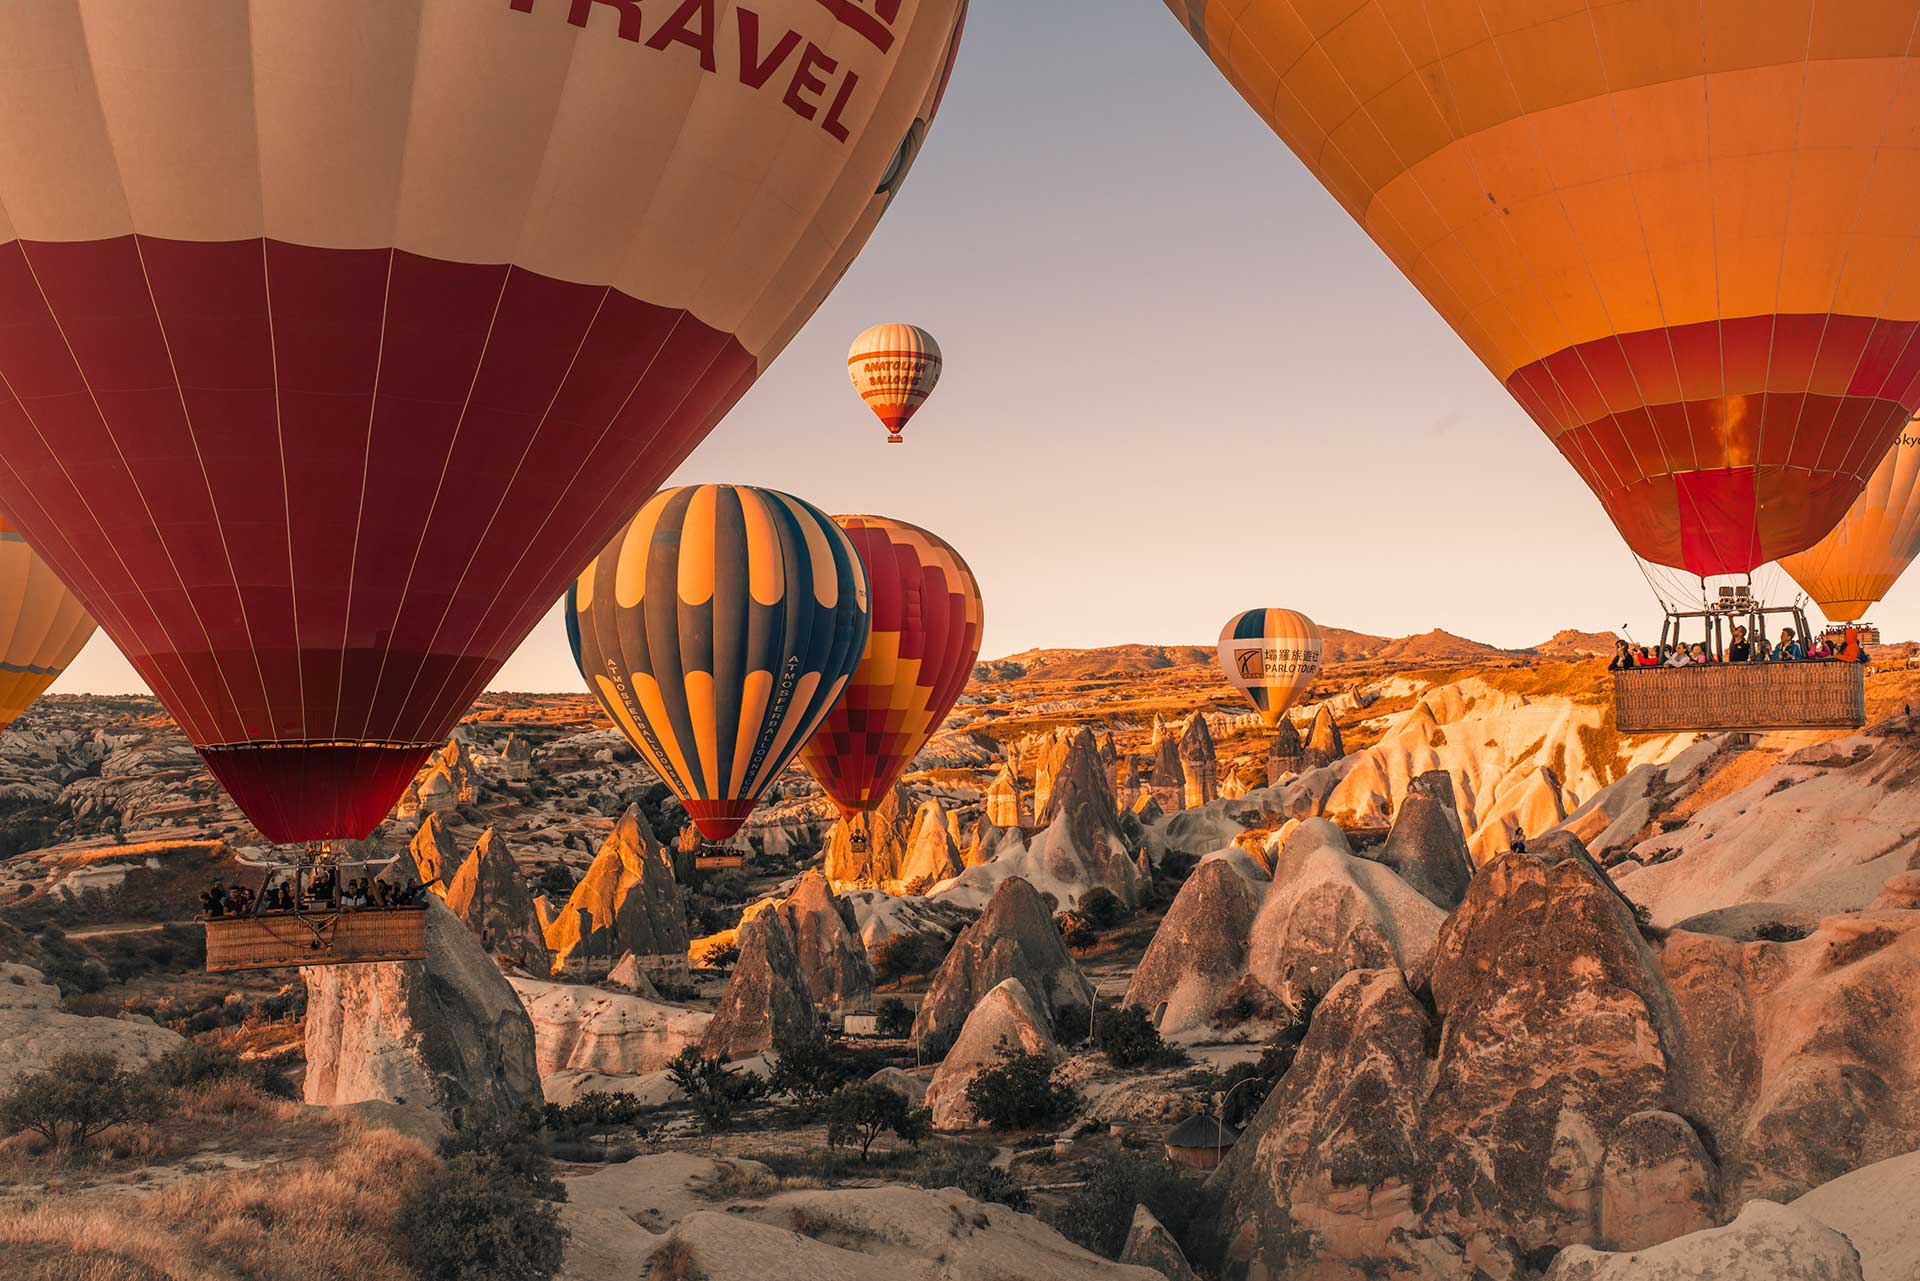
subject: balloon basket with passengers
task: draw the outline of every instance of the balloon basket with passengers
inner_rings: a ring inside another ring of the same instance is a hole
[[[315,844],[297,866],[265,868],[259,888],[211,889],[203,898],[207,973],[217,973],[305,966],[328,966],[425,959],[426,890],[415,881],[405,888],[380,877],[394,860],[358,861],[337,859],[329,844]],[[347,873],[356,867],[363,874],[349,878]]]

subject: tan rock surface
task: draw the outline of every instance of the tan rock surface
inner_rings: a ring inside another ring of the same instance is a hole
[[[966,1097],[967,1086],[986,1069],[998,1065],[1012,1050],[1058,1058],[1058,1051],[1051,1034],[1048,1018],[1018,978],[1008,978],[989,991],[973,1006],[953,1045],[934,1074],[923,1103],[932,1111],[934,1128],[945,1131],[967,1130],[981,1124]]]

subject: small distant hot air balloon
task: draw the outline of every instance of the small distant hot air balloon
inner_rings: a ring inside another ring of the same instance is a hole
[[[902,443],[902,431],[937,385],[943,365],[938,343],[924,330],[908,324],[882,324],[869,329],[855,339],[847,360],[852,385],[888,430],[888,443]]]
[[[703,836],[718,842],[734,834],[839,697],[865,648],[869,620],[867,576],[847,535],[817,508],[785,493],[743,486],[702,485],[669,489],[652,498],[579,577],[568,595],[568,633],[579,668],[610,718],[680,799]]]
[[[1807,551],[1781,559],[1780,564],[1833,622],[1855,622],[1883,597],[1920,552],[1920,421],[1916,421],[1890,448],[1845,516],[1829,534]]]
[[[801,762],[848,816],[877,806],[948,715],[971,673],[981,642],[984,608],[976,579],[959,553],[940,537],[905,522],[874,516],[837,516],[868,572],[872,622],[864,657],[841,697],[803,750]]]
[[[1243,692],[1268,726],[1276,726],[1285,713],[1307,690],[1322,665],[1323,640],[1317,626],[1305,615],[1290,609],[1269,608],[1248,610],[1229,620],[1219,636],[1218,661],[1228,681]]]
[[[0,730],[4,730],[54,682],[95,632],[95,624],[78,600],[5,519],[0,516]]]

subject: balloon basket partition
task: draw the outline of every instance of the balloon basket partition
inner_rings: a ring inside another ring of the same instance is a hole
[[[1855,729],[1865,725],[1864,664],[1832,662],[1785,662],[1745,664],[1719,664],[1615,672],[1614,679],[1615,714],[1620,732],[1629,734],[1797,729]]]

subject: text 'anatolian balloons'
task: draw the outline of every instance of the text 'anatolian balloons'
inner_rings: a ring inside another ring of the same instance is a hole
[[[1856,622],[1887,593],[1920,552],[1920,422],[1896,439],[1841,522],[1816,545],[1779,563],[1833,622]]]
[[[1637,555],[1703,576],[1738,573],[1811,546],[1835,525],[1920,401],[1920,62],[1916,0],[1647,0],[1610,4],[1411,0],[1390,4],[1310,4],[1297,0],[1167,0],[1174,14],[1243,95],[1502,382],[1589,485]]]
[[[106,629],[258,828],[276,842],[367,836],[421,764],[570,579],[735,403],[850,266],[910,165],[951,70],[966,0],[868,4],[754,0],[729,5],[508,0],[37,0],[0,6],[0,505]]]
[[[1218,644],[1218,662],[1227,680],[1244,694],[1269,727],[1274,726],[1307,691],[1321,667],[1324,642],[1316,625],[1303,614],[1285,608],[1250,609],[1229,620],[1222,630]]]
[[[77,599],[4,517],[0,517],[0,730],[4,730],[55,681],[93,635],[96,626]]]
[[[742,486],[704,485],[666,490],[649,501],[582,574],[568,596],[568,634],[580,672],[616,725],[681,800],[701,833],[714,842],[732,837],[837,700],[866,647],[869,619],[867,576],[847,535],[820,510],[788,494]]]
[[[845,815],[871,809],[880,803],[946,718],[970,677],[982,641],[983,603],[975,576],[956,550],[942,538],[910,524],[880,516],[837,516],[867,570],[873,623],[863,659],[838,702],[803,750],[801,761]]]
[[[883,324],[864,331],[854,342],[848,356],[849,375],[856,390],[888,430],[888,443],[902,443],[902,432],[937,385],[944,365],[940,349],[931,335],[918,327],[902,324]]]

